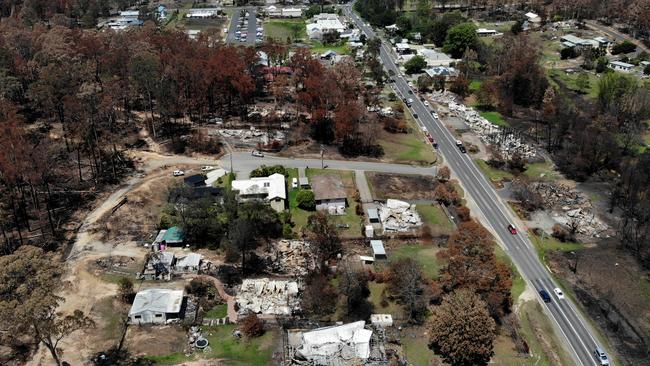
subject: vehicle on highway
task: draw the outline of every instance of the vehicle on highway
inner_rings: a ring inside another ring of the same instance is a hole
[[[413,117],[416,119],[418,119],[419,118],[417,114],[418,113],[413,113]]]
[[[435,119],[439,119],[439,117],[437,113],[432,111],[432,115]]]
[[[467,152],[466,148],[462,145],[459,147],[459,151],[462,153],[466,153]]]
[[[261,151],[255,150],[253,150],[251,154],[252,156],[259,157],[264,157],[264,155]]]
[[[408,102],[408,99],[406,98],[402,98],[403,102],[406,103]]]
[[[292,177],[292,181],[291,186],[293,189],[298,188],[298,179],[294,177],[293,179]]]
[[[508,230],[512,235],[516,235],[517,233],[517,229],[511,224],[509,224],[507,228],[508,228]]]
[[[610,364],[607,354],[604,351],[600,346],[597,346],[595,350],[594,351],[594,355],[597,359],[599,361],[599,365],[604,366],[609,366]]]
[[[413,92],[410,88],[408,91],[409,94],[413,94]]]
[[[436,140],[434,139],[432,142],[432,146],[436,149],[438,149],[438,144]]]
[[[213,166],[206,165],[206,166],[201,167],[201,170],[204,171],[209,171],[217,169]]]
[[[555,288],[554,291],[556,295],[558,298],[559,299],[564,299],[564,295],[561,289],[559,288]]]
[[[174,170],[173,172],[173,176],[183,176],[185,174],[183,170]]]
[[[544,302],[549,303],[551,302],[551,298],[549,293],[544,289],[540,289],[539,292],[540,296],[543,300]]]
[[[422,131],[426,133],[427,131],[428,133],[428,128],[427,130],[426,126],[421,126]]]
[[[409,87],[413,87],[413,83],[410,81],[407,83]]]
[[[424,103],[425,106],[429,106],[429,102],[425,100]]]
[[[457,147],[459,147],[463,145],[462,141],[460,140],[456,140],[455,143]]]
[[[428,140],[433,143],[434,141],[434,140],[431,134],[427,132],[426,135]]]
[[[423,103],[425,100],[423,96],[420,96],[420,99]]]

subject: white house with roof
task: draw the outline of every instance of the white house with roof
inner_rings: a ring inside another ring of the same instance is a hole
[[[422,48],[417,50],[417,54],[423,57],[427,63],[428,67],[444,66],[448,67],[452,63],[456,61],[456,60],[452,58],[448,55],[444,53],[437,51],[433,49]]]
[[[538,14],[531,12],[529,12],[525,14],[525,18],[526,17],[528,22],[531,23],[541,23],[541,19]]]
[[[614,70],[624,72],[631,72],[635,65],[619,61],[612,61],[609,63],[609,67]]]
[[[481,37],[486,37],[493,36],[502,35],[502,33],[500,33],[496,30],[492,29],[478,28],[476,31],[477,34]]]
[[[430,68],[424,70],[424,72],[428,75],[433,78],[434,77],[441,76],[445,78],[445,80],[448,80],[458,76],[459,74],[458,70],[452,67],[444,66],[438,66]]]
[[[268,177],[258,177],[245,180],[236,180],[232,181],[232,190],[237,191],[239,199],[243,201],[258,200],[268,202],[275,211],[280,212],[285,210],[286,195],[285,178],[283,174],[276,173]]]
[[[134,324],[165,324],[171,320],[180,319],[181,315],[181,310],[183,299],[183,290],[155,289],[146,289],[148,290],[139,291],[136,295],[128,316],[129,323]]]
[[[195,8],[191,9],[188,9],[186,14],[186,18],[212,18],[216,17],[222,12],[222,8]]]
[[[341,34],[346,28],[344,24],[340,20],[339,16],[335,14],[327,13],[322,13],[314,16],[311,23],[308,23],[306,26],[308,36],[310,39],[321,40],[324,33],[335,32]]]

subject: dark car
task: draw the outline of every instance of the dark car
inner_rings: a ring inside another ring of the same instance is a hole
[[[544,302],[549,303],[551,302],[551,297],[549,293],[544,289],[540,289],[539,292],[540,295]]]
[[[459,145],[459,149],[461,153],[465,153],[467,152],[466,149],[462,144],[460,147]]]
[[[432,141],[432,146],[436,149],[438,148],[438,144],[436,140],[435,142],[435,138],[433,142]]]
[[[508,228],[509,232],[514,235],[518,234],[517,233],[517,229],[511,224],[509,224],[507,228]]]
[[[417,113],[413,113],[413,117],[416,119],[418,119],[418,117]]]
[[[408,91],[409,94],[413,94],[413,92],[410,88]]]

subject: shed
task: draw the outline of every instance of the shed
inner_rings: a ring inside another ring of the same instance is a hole
[[[190,186],[194,187],[198,187],[206,185],[205,184],[206,178],[204,175],[200,174],[194,174],[196,175],[189,176],[185,178],[184,177],[184,182]]]
[[[164,243],[171,246],[176,245],[183,245],[185,235],[183,229],[177,226],[173,226],[168,229],[163,236],[162,241]]]
[[[393,321],[392,316],[391,314],[371,314],[371,324],[376,325],[374,326],[388,327],[393,325]]]
[[[201,254],[195,253],[189,253],[187,256],[178,258],[176,264],[175,268],[177,272],[188,273],[196,273],[199,271],[201,262],[203,257]]]
[[[634,66],[635,65],[619,61],[613,61],[609,63],[610,67],[611,68],[618,71],[626,72],[630,72]]]
[[[372,238],[374,235],[374,227],[371,225],[366,225],[365,228],[365,236],[369,238]]]
[[[302,188],[310,188],[310,185],[308,177],[300,177],[298,178],[299,184],[299,186]]]
[[[370,242],[375,260],[383,259],[387,259],[387,257],[383,243],[381,240],[371,240]]]
[[[371,223],[379,223],[380,221],[378,210],[375,208],[368,208],[367,211],[368,216],[370,224]]]
[[[364,264],[369,264],[369,265],[373,264],[375,260],[373,257],[369,256],[365,256],[359,255],[359,260]]]
[[[183,290],[155,289],[147,289],[137,293],[129,313],[129,322],[132,324],[163,324],[173,319],[179,319],[181,316],[181,310],[183,299]]]

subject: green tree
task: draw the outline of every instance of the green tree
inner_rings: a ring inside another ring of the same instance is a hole
[[[589,75],[585,72],[578,74],[577,78],[576,79],[576,85],[578,89],[581,93],[584,93],[589,89],[590,85]]]
[[[22,246],[12,254],[0,257],[0,324],[3,324],[3,331],[10,337],[16,336],[16,342],[21,342],[18,337],[28,333],[48,349],[57,365],[61,365],[63,361],[60,356],[57,348],[61,340],[78,330],[94,327],[94,322],[79,310],[75,310],[72,314],[64,316],[57,315],[57,308],[65,299],[55,294],[61,287],[62,264],[49,253],[44,252],[41,248],[30,246]]]
[[[512,34],[516,35],[522,32],[523,30],[523,23],[521,20],[517,20],[511,27],[510,30]]]
[[[597,73],[601,73],[606,71],[608,69],[607,67],[609,63],[609,61],[606,56],[602,56],[597,59],[595,70]]]
[[[476,28],[473,23],[466,22],[456,25],[449,29],[443,47],[443,51],[450,54],[454,58],[460,58],[467,48],[473,49],[476,45],[478,41],[478,36],[476,32]]]
[[[415,323],[422,323],[426,314],[426,304],[425,291],[424,287],[427,282],[422,273],[421,265],[414,259],[409,257],[405,257],[391,262],[389,269],[389,288],[392,294],[394,294],[404,308],[407,315],[407,321]]]
[[[433,308],[431,325],[429,329],[430,333],[430,342],[429,347],[437,354],[441,355],[444,361],[453,366],[478,365],[487,365],[493,354],[493,343],[496,337],[496,322],[491,318],[484,301],[469,289],[460,289],[444,297],[441,304]]]
[[[623,42],[616,44],[612,47],[611,53],[614,55],[621,54],[625,54],[630,53],[636,51],[637,46],[633,43],[627,40],[623,41]]]
[[[421,91],[425,91],[429,90],[432,86],[434,81],[432,77],[426,74],[419,76],[416,83],[419,90]]]
[[[309,210],[310,211],[315,209],[315,196],[313,191],[309,190],[299,190],[296,196],[296,201],[299,207],[305,210]]]
[[[405,69],[407,74],[413,74],[422,72],[423,69],[426,68],[427,64],[425,59],[421,56],[418,55],[413,57],[404,64]]]

